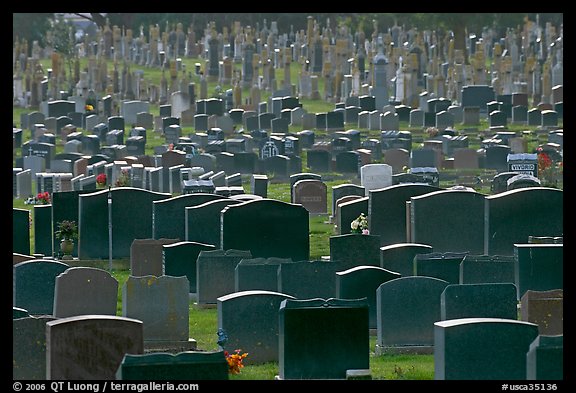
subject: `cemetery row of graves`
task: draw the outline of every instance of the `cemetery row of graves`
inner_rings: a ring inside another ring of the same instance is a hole
[[[208,79],[198,72],[199,94],[188,78],[177,83],[178,63],[167,56],[173,91],[160,92],[164,102],[137,97],[129,71],[114,83],[123,88],[110,94],[89,88],[97,78],[95,56],[73,92],[56,90],[57,78],[40,80],[30,96],[37,105],[13,111],[13,379],[27,380],[147,380],[306,379],[563,380],[563,86],[547,80],[545,92],[519,91],[487,84],[447,85],[453,95],[412,89],[408,100],[389,100],[385,68],[376,34],[373,38],[374,86],[359,88],[358,73],[342,80],[341,99],[326,111],[315,111],[290,82],[289,61],[276,63],[286,71],[279,89],[271,73],[268,88],[251,82],[258,69],[241,76],[251,90],[250,106],[232,94],[208,98]],[[226,71],[213,30],[204,67],[213,85]],[[300,87],[319,98],[317,74],[324,72],[320,41],[310,70],[303,69]],[[250,65],[254,48],[249,42],[238,62]],[[71,250],[64,249],[64,240],[74,240]]]

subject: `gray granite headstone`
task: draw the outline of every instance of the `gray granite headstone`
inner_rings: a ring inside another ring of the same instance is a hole
[[[537,325],[531,323],[514,320],[497,318],[464,318],[434,322],[434,380],[525,380],[527,368],[527,355],[530,345],[538,335]]]
[[[294,300],[286,299],[281,302],[279,313],[279,378],[283,380],[302,379],[345,379],[348,370],[369,370],[369,345],[368,306],[365,300],[323,299]],[[314,329],[307,329],[311,325]]]
[[[13,306],[19,307],[28,311],[30,315],[53,315],[55,285],[56,277],[67,269],[70,265],[53,260],[47,260],[38,259],[30,261],[21,262],[13,266]]]
[[[134,239],[131,245],[130,254],[130,275],[135,276],[144,276],[148,275],[161,276],[163,273],[163,260],[162,249],[163,245],[176,243],[180,241],[180,239]]]
[[[447,286],[441,295],[441,320],[465,318],[491,318],[518,319],[518,315],[516,293],[516,288],[514,284],[510,283],[486,283],[484,284],[452,284]]]
[[[12,338],[13,344],[13,380],[46,380],[46,322],[56,319],[50,316],[29,317],[17,318],[13,320],[13,334]]]
[[[241,204],[226,206],[221,212],[221,240],[222,249],[236,249],[249,250],[254,257],[271,257],[290,258],[294,260],[308,260],[309,254],[309,213],[303,206],[270,199],[262,199],[250,201]]]
[[[168,348],[175,346],[181,346],[181,350],[189,350],[189,283],[187,277],[183,276],[177,277],[165,275],[157,276],[148,275],[139,277],[129,276],[122,288],[122,316],[142,321],[143,325],[143,339],[146,347],[149,342],[155,346],[164,346]]]
[[[166,245],[163,245],[163,262],[164,270],[163,274],[176,277],[183,276],[187,276],[189,283],[189,293],[197,293],[197,259],[200,252],[205,251],[216,250],[215,246],[202,243],[187,241],[183,241]]]
[[[55,282],[53,315],[58,318],[63,318],[81,315],[95,314],[104,315],[116,315],[118,296],[118,281],[108,272],[102,269],[87,267],[71,267],[56,277]]]
[[[375,266],[357,266],[346,270],[336,272],[336,290],[335,297],[343,299],[357,299],[366,298],[369,308],[369,325],[370,329],[377,329],[377,312],[376,289],[383,283],[401,277],[399,273],[394,272]]]
[[[130,354],[125,354],[115,376],[115,380],[189,380],[229,380],[228,364],[223,351],[208,352],[204,351],[187,351],[174,354],[168,353],[149,353],[140,355]]]
[[[538,335],[531,344],[527,353],[526,380],[538,380],[542,381],[555,380],[563,380],[565,375],[563,364],[564,357],[563,346],[563,335]]]
[[[197,258],[197,305],[216,305],[218,297],[227,295],[235,292],[235,273],[236,267],[240,261],[246,258],[251,258],[250,252],[242,250],[225,250],[218,249],[210,251],[201,251]]]
[[[443,291],[449,283],[441,279],[430,277],[411,276],[390,280],[380,285],[377,290],[377,335],[376,352],[380,354],[385,353],[432,353],[434,349],[434,323],[440,320],[441,315],[440,298]]]
[[[143,354],[143,321],[116,316],[91,315],[64,318],[46,322],[46,380],[115,380],[115,374],[125,354]]]
[[[217,298],[218,328],[223,330],[229,339],[224,346],[230,352],[237,348],[249,353],[247,360],[251,364],[257,364],[269,362],[278,362],[279,358],[279,319],[278,315],[281,302],[285,299],[295,299],[291,295],[271,291],[257,290],[251,290],[227,294]]]

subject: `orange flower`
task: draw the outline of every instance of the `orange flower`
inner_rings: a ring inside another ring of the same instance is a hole
[[[241,353],[241,349],[237,349],[231,354],[227,351],[224,352],[229,368],[229,372],[232,374],[239,374],[241,369],[244,367],[243,363],[243,359],[247,357],[249,353]]]

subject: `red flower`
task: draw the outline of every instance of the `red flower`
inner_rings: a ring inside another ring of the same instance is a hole
[[[104,173],[100,173],[96,178],[96,180],[97,184],[101,185],[105,185],[107,180],[106,174]]]

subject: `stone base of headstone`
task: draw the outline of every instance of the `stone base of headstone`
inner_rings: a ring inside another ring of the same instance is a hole
[[[352,369],[350,370],[346,370],[346,380],[372,380],[372,378],[371,373],[369,369]]]
[[[434,346],[418,345],[390,346],[381,346],[377,344],[375,347],[375,355],[396,354],[409,354],[413,355],[434,354]]]
[[[153,340],[147,341],[146,339],[144,342],[144,353],[166,352],[169,353],[178,353],[188,351],[193,351],[197,349],[197,341],[191,338],[187,341]]]

